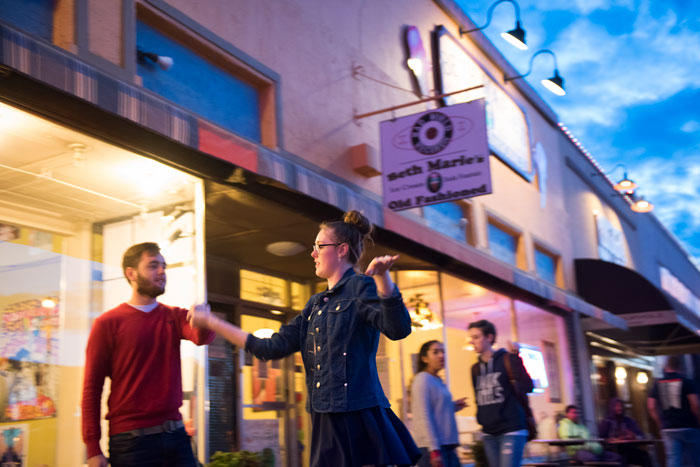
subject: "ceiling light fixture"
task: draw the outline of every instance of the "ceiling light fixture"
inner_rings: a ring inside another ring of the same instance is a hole
[[[529,75],[532,71],[533,62],[535,57],[542,54],[548,54],[552,56],[554,61],[554,75],[550,78],[541,80],[542,85],[548,90],[554,94],[559,96],[563,96],[567,93],[564,88],[564,79],[559,75],[556,56],[550,49],[542,49],[538,51],[530,58],[528,71],[525,74],[512,77],[504,76],[504,82],[508,82],[516,79],[523,78]]]
[[[266,251],[274,255],[283,257],[296,255],[306,250],[305,246],[298,242],[292,241],[280,241],[278,242],[271,243],[266,246]]]
[[[73,163],[74,167],[84,167],[85,163],[85,157],[84,153],[89,149],[85,144],[79,143],[72,143],[67,146],[73,153]]]
[[[501,3],[506,2],[513,4],[515,10],[516,18],[515,28],[500,34],[510,44],[521,50],[527,50],[528,46],[527,46],[525,37],[526,35],[525,31],[521,26],[519,5],[513,0],[498,0],[490,6],[487,12],[487,21],[485,25],[481,27],[468,30],[461,28],[459,30],[460,36],[484,29],[489,26],[492,19],[493,11],[496,6]]]

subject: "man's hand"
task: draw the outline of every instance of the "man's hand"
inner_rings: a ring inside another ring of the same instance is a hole
[[[512,342],[508,340],[506,345],[508,352],[517,355],[519,352],[520,345],[516,342]]]
[[[187,315],[187,319],[189,323],[192,327],[195,327],[207,329],[210,328],[210,324],[212,316],[211,314],[210,307],[208,303],[203,303],[205,304],[194,305],[191,307]]]
[[[99,454],[88,459],[87,462],[88,467],[107,467],[108,463],[107,460],[103,454]]]
[[[455,412],[461,411],[463,409],[468,406],[467,402],[466,397],[464,397],[453,401],[455,408]]]

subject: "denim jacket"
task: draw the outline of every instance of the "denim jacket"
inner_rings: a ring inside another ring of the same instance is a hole
[[[249,334],[244,348],[259,359],[278,359],[301,350],[306,374],[306,380],[308,392],[307,409],[317,412],[344,412],[379,406],[385,408],[390,405],[381,387],[376,366],[376,356],[380,331],[393,340],[400,340],[411,333],[411,320],[397,288],[389,298],[380,298],[377,293],[376,284],[371,277],[356,273],[350,268],[333,288],[315,295],[308,301],[302,312],[268,339],[261,339]]]

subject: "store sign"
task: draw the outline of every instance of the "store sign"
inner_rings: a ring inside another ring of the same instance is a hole
[[[624,241],[624,237],[622,231],[614,227],[607,218],[601,215],[595,215],[598,238],[598,249],[599,259],[625,266],[627,262]]]
[[[489,148],[503,161],[519,174],[528,180],[532,179],[532,169],[529,131],[525,113],[504,90],[501,86],[494,82],[461,45],[444,27],[438,26],[433,35],[435,43],[433,62],[435,66],[435,75],[436,93],[442,94],[483,84],[483,88],[443,98],[446,105],[452,105],[473,100],[477,98],[485,97],[487,103],[486,108],[487,131]]]
[[[384,204],[387,208],[396,211],[461,199],[491,193],[489,157],[486,135],[484,101],[478,100],[473,102],[427,111],[397,119],[385,121],[380,124],[383,177]]]
[[[660,266],[660,270],[661,288],[687,307],[691,310],[698,316],[700,316],[700,298],[691,292],[676,276],[663,266]]]

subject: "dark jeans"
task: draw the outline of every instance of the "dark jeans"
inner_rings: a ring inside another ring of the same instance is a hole
[[[110,437],[109,442],[110,465],[114,467],[129,467],[133,466],[146,467],[195,467],[196,465],[192,451],[189,437],[184,428],[180,428],[170,433],[163,433],[141,436],[134,436],[128,433],[123,433]]]

